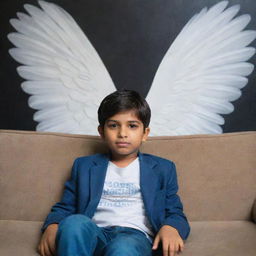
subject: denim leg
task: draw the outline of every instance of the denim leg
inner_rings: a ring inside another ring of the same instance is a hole
[[[152,245],[150,242],[142,232],[129,228],[125,228],[121,227],[116,229],[117,230],[112,233],[113,238],[108,243],[104,249],[104,256],[151,256],[152,254]]]
[[[104,235],[100,228],[89,218],[84,215],[79,214],[75,214],[67,217],[59,223],[58,231],[56,237],[57,256],[92,256],[95,250],[99,250],[105,246],[106,240]]]

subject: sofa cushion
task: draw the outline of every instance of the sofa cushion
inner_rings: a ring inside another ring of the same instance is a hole
[[[213,256],[217,255],[226,256],[232,256],[236,255],[247,256],[255,256],[256,248],[256,226],[253,222],[245,221],[196,221],[191,223],[191,233],[188,239],[185,243],[185,249],[182,255],[187,256],[195,255],[198,256]],[[40,236],[40,228],[43,222],[31,221],[11,221],[2,220],[0,223],[0,231],[1,229],[0,238],[0,255],[9,256],[17,255],[32,256],[38,255],[36,249]]]
[[[1,229],[0,236],[0,255],[7,256],[21,255],[28,256],[39,256],[36,249],[41,235],[40,227],[41,229],[42,222],[38,221],[28,221],[6,220],[0,220],[0,231]]]
[[[214,256],[218,255],[223,256],[233,256],[237,255],[246,256],[256,256],[256,227],[255,223],[248,221],[195,221],[191,223],[191,233],[188,239],[185,244],[185,248],[183,256],[189,256],[193,255],[200,256]]]
[[[216,256],[214,255],[229,256],[239,255],[248,256],[256,256],[256,226],[253,222],[247,221],[195,221],[191,223],[192,229],[191,234],[186,242],[185,247],[186,245],[184,256],[188,255],[205,256]]]

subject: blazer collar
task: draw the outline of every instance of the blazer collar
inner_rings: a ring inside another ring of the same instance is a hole
[[[153,208],[154,196],[156,192],[158,183],[158,178],[154,170],[153,170],[157,163],[153,158],[149,156],[139,152],[138,154],[140,166],[140,184],[142,196],[145,206],[146,211],[149,216],[151,216],[152,208]],[[91,169],[90,174],[90,206],[95,209],[90,209],[94,212],[98,204],[102,194],[107,169],[109,160],[110,159],[108,154],[96,154],[93,160],[94,164]]]

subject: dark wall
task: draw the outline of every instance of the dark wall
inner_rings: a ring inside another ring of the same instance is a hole
[[[196,13],[206,6],[210,7],[220,1],[214,0],[132,0],[127,1],[101,0],[56,0],[50,1],[59,5],[71,14],[95,47],[109,72],[117,88],[135,89],[146,96],[153,80],[156,71],[165,53],[175,38],[189,19]],[[0,129],[35,130],[36,124],[33,120],[33,115],[35,111],[28,107],[27,101],[29,96],[21,90],[20,85],[23,80],[19,76],[16,71],[17,64],[8,53],[8,49],[14,47],[7,39],[6,35],[14,30],[9,23],[9,18],[16,18],[16,12],[24,12],[23,4],[28,3],[38,6],[37,1],[27,0],[1,0],[0,5],[0,78],[1,83],[0,96]],[[235,112],[225,116],[224,132],[256,130],[256,86],[255,71],[249,77],[249,82],[242,92],[242,96],[234,102]],[[241,3],[241,14],[248,13],[252,16],[252,20],[247,28],[256,30],[256,2],[252,0],[229,1],[229,6]],[[254,64],[256,63],[256,56],[249,61]],[[251,44],[256,48],[256,41]]]

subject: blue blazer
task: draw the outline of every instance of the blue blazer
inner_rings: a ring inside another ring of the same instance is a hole
[[[177,193],[178,189],[177,176],[174,162],[152,155],[139,153],[140,173],[140,186],[146,214],[152,226],[155,235],[163,225],[169,225],[177,229],[183,240],[187,238],[190,231],[190,227],[186,217],[183,211],[183,206]],[[71,214],[83,214],[92,218],[100,201],[103,189],[109,158],[107,154],[98,154],[89,156],[77,158],[73,165],[70,179],[65,183],[65,187],[61,201],[57,203],[53,206],[42,227],[41,231],[44,232],[48,225],[54,223],[58,223]]]

